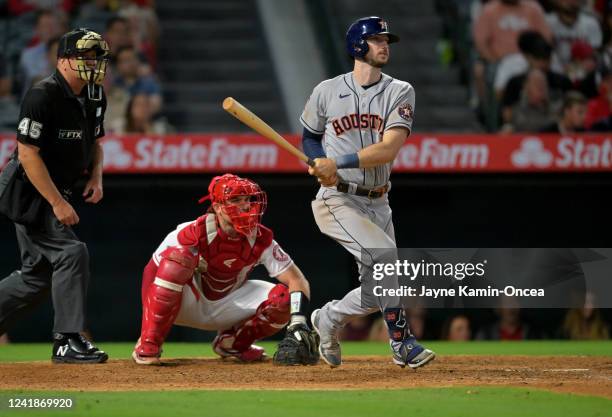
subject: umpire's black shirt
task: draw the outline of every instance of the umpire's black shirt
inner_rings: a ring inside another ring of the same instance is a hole
[[[17,141],[41,148],[39,153],[49,172],[52,180],[60,190],[71,188],[90,166],[93,159],[93,147],[97,139],[104,136],[103,120],[106,108],[106,96],[99,101],[89,100],[86,85],[79,96],[75,95],[60,72],[56,70],[54,74],[35,84],[27,93],[22,103],[17,132]]]

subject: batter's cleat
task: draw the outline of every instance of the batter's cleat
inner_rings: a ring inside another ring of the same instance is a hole
[[[315,309],[311,315],[311,321],[313,328],[320,337],[319,350],[320,355],[329,366],[333,368],[340,366],[342,364],[340,344],[339,345],[337,333],[333,331],[326,331],[321,325],[319,318],[320,309]]]
[[[141,339],[139,338],[135,347],[132,353],[132,358],[135,363],[141,365],[161,365],[160,359],[162,351],[159,346],[152,343],[141,343]]]
[[[435,358],[435,353],[419,344],[414,336],[410,336],[402,341],[396,341],[390,340],[390,345],[393,352],[393,362],[397,365],[403,368],[407,365],[411,368],[417,368],[425,365]]]
[[[77,333],[55,333],[53,349],[51,358],[53,363],[86,364],[92,364],[103,363],[108,360],[108,356],[105,352],[100,350],[96,347],[88,340],[83,336]]]
[[[236,358],[243,362],[259,362],[264,361],[267,357],[264,348],[256,345],[251,345],[245,350],[241,352],[227,347],[228,342],[233,343],[233,334],[225,333],[221,333],[216,336],[212,343],[212,345],[214,352],[223,358],[235,357]]]

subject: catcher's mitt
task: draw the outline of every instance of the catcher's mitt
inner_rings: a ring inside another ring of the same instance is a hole
[[[320,340],[318,334],[314,331],[310,330],[306,324],[296,324],[286,329],[287,331],[283,340],[279,342],[278,348],[273,358],[274,365],[283,365],[287,366],[296,365],[313,365],[318,363],[319,359],[318,345]]]

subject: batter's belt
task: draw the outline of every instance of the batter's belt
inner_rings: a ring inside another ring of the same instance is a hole
[[[338,191],[349,194],[353,194],[359,196],[367,197],[371,199],[376,199],[382,197],[389,189],[389,185],[387,184],[379,188],[371,189],[364,188],[353,183],[339,182],[336,187]]]

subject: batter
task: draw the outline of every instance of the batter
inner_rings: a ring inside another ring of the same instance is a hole
[[[396,244],[388,195],[391,186],[389,179],[393,161],[412,129],[415,101],[415,90],[409,83],[392,78],[380,71],[389,59],[389,44],[400,40],[397,36],[389,32],[387,23],[381,17],[366,17],[358,20],[349,27],[346,36],[347,51],[354,59],[354,71],[325,81],[315,87],[300,118],[304,127],[303,146],[305,153],[315,161],[315,166],[309,169],[310,174],[317,177],[321,187],[312,205],[315,220],[321,232],[333,238],[355,256],[361,277],[378,260],[368,249],[376,248],[395,248]],[[435,353],[418,344],[406,325],[405,313],[398,299],[381,301],[377,306],[362,305],[361,288],[355,288],[342,299],[329,302],[320,309],[313,312],[311,320],[321,339],[319,350],[322,358],[332,367],[341,366],[341,352],[337,336],[338,330],[352,319],[382,310],[389,332],[394,361],[398,366],[420,367],[435,358]]]

